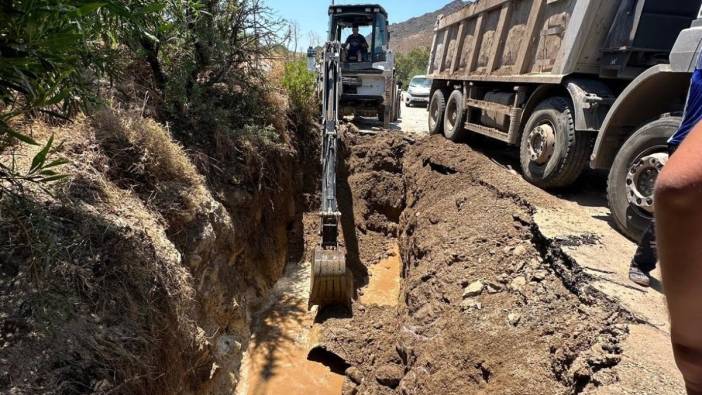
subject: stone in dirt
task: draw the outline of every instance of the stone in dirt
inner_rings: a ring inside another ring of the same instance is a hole
[[[349,367],[345,372],[346,375],[353,383],[357,384],[361,384],[363,377],[362,372],[356,367]]]
[[[504,288],[501,284],[495,283],[487,283],[486,285],[486,289],[489,294],[494,294],[502,292]]]
[[[347,378],[344,382],[342,388],[342,392],[341,390],[342,395],[354,395],[358,394],[358,390],[357,386],[351,379]]]
[[[468,298],[477,296],[481,295],[484,288],[484,283],[481,281],[476,281],[468,285],[464,290],[463,297]]]
[[[519,290],[523,289],[527,282],[525,277],[523,276],[518,276],[512,280],[510,284],[510,288],[514,290]]]
[[[532,274],[532,280],[536,281],[537,282],[541,282],[545,280],[548,275],[548,271],[544,270],[538,270]]]
[[[522,317],[521,316],[520,314],[516,313],[510,313],[508,316],[508,320],[509,324],[513,326],[517,326],[520,322]]]
[[[523,245],[519,245],[512,250],[512,254],[515,256],[520,256],[524,255],[527,251],[526,247]]]
[[[461,309],[462,311],[466,311],[472,309],[482,310],[482,304],[476,300],[474,299],[465,299],[461,304]]]
[[[378,368],[375,373],[377,382],[380,384],[394,389],[398,386],[401,380],[404,375],[404,371],[400,366],[393,364],[386,364]]]

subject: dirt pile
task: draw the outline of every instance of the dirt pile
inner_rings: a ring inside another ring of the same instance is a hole
[[[548,196],[524,184],[504,190],[503,169],[463,146],[452,145],[439,138],[431,138],[413,145],[403,144],[400,152],[392,152],[397,136],[384,134],[376,137],[359,137],[350,141],[349,176],[356,219],[371,218],[363,209],[387,201],[391,193],[384,193],[388,185],[398,185],[396,189],[405,191],[399,225],[393,223],[394,216],[383,216],[389,227],[397,226],[404,267],[400,307],[395,308],[354,304],[352,318],[321,314],[323,340],[321,348],[342,358],[350,367],[346,372],[345,393],[392,393],[415,394],[454,393],[578,393],[616,382],[617,378],[610,368],[618,364],[621,358],[620,342],[627,334],[627,315],[587,286],[587,279],[575,270],[554,245],[541,237],[532,220],[534,198],[547,205]],[[361,265],[373,265],[379,237],[367,240],[368,222],[357,227],[359,251],[369,251]],[[404,160],[391,165],[402,172],[387,172],[391,182],[379,182],[353,190],[355,179],[378,181],[380,177],[367,175],[368,170],[382,172],[388,159],[383,155]]]
[[[339,207],[342,214],[342,236],[347,252],[347,260],[356,275],[355,282],[357,289],[368,284],[367,267],[380,261],[391,249],[393,238],[397,236],[400,216],[404,207],[405,190],[401,175],[403,171],[402,159],[409,144],[400,134],[383,134],[379,136],[361,136],[353,125],[347,125],[342,132],[342,154],[344,158],[339,169],[338,190]]]
[[[295,196],[302,195],[302,180],[293,176],[301,161],[292,141],[273,144],[244,138],[233,150],[239,160],[220,184],[210,180],[223,178],[219,173],[206,178],[203,154],[184,151],[163,127],[137,115],[107,111],[62,128],[33,124],[35,138],[42,140],[54,133],[57,141],[65,141],[54,153],[71,161],[61,172],[74,175],[54,196],[36,190],[23,199],[7,197],[0,204],[0,392],[23,393],[230,393],[237,383],[242,350],[248,342],[251,314],[282,272],[287,259],[289,236],[302,220]],[[31,153],[21,152],[19,158],[31,158]]]

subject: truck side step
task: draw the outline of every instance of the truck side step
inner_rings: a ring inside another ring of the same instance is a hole
[[[466,123],[464,128],[470,131],[508,143],[510,143],[510,139],[508,133],[502,132],[501,130],[484,126],[479,124],[471,123]]]
[[[507,105],[490,101],[468,98],[466,101],[466,107],[485,111],[489,111],[504,115],[509,117],[509,131],[505,132],[499,129],[469,122],[465,123],[465,128],[470,131],[503,141],[509,144],[517,144],[519,138],[518,134],[519,130],[521,117],[523,112],[522,108]]]

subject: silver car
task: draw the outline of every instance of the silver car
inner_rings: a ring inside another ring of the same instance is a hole
[[[405,103],[409,108],[416,104],[428,105],[431,85],[432,81],[422,74],[417,76],[413,77],[409,84],[407,91],[405,94]]]

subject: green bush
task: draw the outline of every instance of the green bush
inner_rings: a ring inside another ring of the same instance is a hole
[[[316,74],[307,70],[307,64],[305,60],[294,60],[286,63],[284,67],[284,74],[282,83],[289,97],[291,109],[290,113],[293,118],[293,122],[297,125],[312,118],[316,112],[316,105],[317,101],[315,93],[315,84]]]
[[[414,49],[410,52],[405,54],[398,54],[396,58],[396,72],[398,77],[398,81],[402,82],[403,89],[407,89],[410,81],[415,75],[422,75],[426,74],[430,54],[427,48],[420,47]]]

